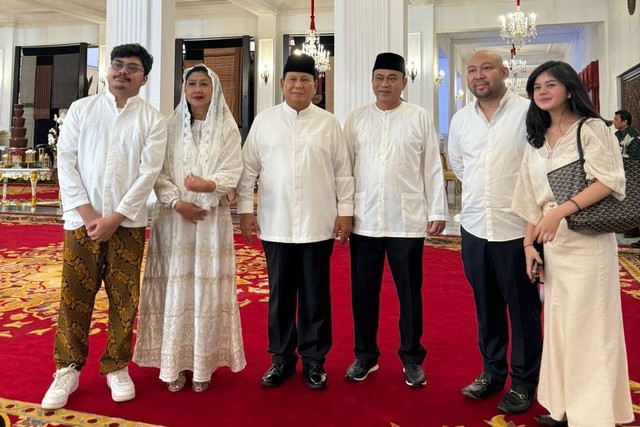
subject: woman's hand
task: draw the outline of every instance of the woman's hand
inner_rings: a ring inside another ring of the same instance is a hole
[[[189,191],[195,192],[208,193],[214,192],[216,188],[215,182],[207,180],[201,177],[192,174],[188,174],[184,179],[183,183],[185,188]]]
[[[540,221],[536,226],[533,235],[533,240],[539,243],[547,243],[554,240],[560,223],[564,216],[557,207],[548,212]]]
[[[537,274],[543,274],[541,273],[543,263],[542,259],[539,253],[533,245],[529,245],[524,248],[525,253],[527,274],[530,280],[533,282]]]
[[[186,220],[194,224],[204,219],[207,214],[206,210],[201,208],[195,204],[191,202],[186,202],[181,200],[176,203],[175,210],[177,212]]]

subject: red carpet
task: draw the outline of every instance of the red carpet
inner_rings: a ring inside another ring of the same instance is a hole
[[[131,365],[131,374],[136,384],[137,396],[133,401],[119,404],[112,402],[105,381],[98,373],[98,360],[105,343],[106,300],[103,295],[98,302],[88,366],[83,370],[79,389],[72,395],[65,411],[42,411],[38,405],[51,380],[54,368],[51,357],[59,282],[62,232],[60,225],[46,224],[28,225],[22,219],[9,221],[0,216],[0,256],[3,262],[0,271],[0,413],[5,412],[12,422],[28,425],[134,425],[132,421],[175,427],[194,426],[359,426],[364,427],[387,426],[534,426],[533,415],[544,412],[537,404],[525,415],[503,417],[496,408],[500,395],[481,402],[462,398],[460,391],[482,368],[477,348],[472,296],[462,272],[458,242],[454,239],[437,239],[425,247],[425,281],[424,292],[425,334],[423,341],[429,352],[424,367],[429,381],[424,389],[411,389],[405,385],[397,350],[399,339],[397,328],[398,302],[389,274],[385,275],[379,342],[382,353],[379,370],[362,383],[353,384],[344,380],[344,372],[353,359],[353,343],[349,285],[348,248],[336,245],[333,258],[332,283],[334,345],[326,363],[329,380],[328,389],[320,392],[309,390],[299,374],[277,389],[264,389],[258,380],[271,362],[266,347],[267,284],[260,246],[247,247],[241,237],[237,239],[238,283],[247,366],[241,373],[233,374],[225,369],[214,373],[211,390],[197,394],[189,389],[173,395],[157,378],[158,371]],[[637,255],[630,251],[621,255],[624,310],[630,368],[636,413],[640,413],[640,329],[640,287]],[[121,419],[107,421],[99,415]]]

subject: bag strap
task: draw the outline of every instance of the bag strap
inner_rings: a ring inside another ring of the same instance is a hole
[[[577,129],[577,148],[581,165],[584,167],[585,160],[584,159],[583,148],[581,142],[581,129],[584,123],[587,119],[587,117],[584,117],[580,119]]]

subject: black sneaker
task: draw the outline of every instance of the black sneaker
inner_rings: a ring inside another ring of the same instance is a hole
[[[282,363],[273,363],[267,371],[262,377],[261,382],[263,386],[270,387],[277,387],[281,385],[285,380],[293,375],[296,371],[296,367],[295,363],[284,364]]]
[[[511,387],[497,406],[498,409],[510,414],[517,414],[522,413],[528,410],[532,404],[535,397],[535,392],[527,390],[525,387],[518,385],[512,385]]]
[[[484,371],[470,384],[462,389],[462,394],[466,397],[479,400],[484,399],[496,392],[503,390],[504,384],[492,380],[492,375],[488,372]]]
[[[346,373],[345,378],[350,381],[362,381],[367,378],[368,374],[373,372],[379,369],[379,364],[375,361],[368,361],[361,359],[356,359],[348,369]]]
[[[413,363],[409,363],[404,365],[403,371],[405,376],[405,381],[408,386],[413,387],[421,387],[426,385],[426,378],[423,370],[421,366],[417,364]]]
[[[309,388],[317,390],[326,388],[327,382],[327,375],[322,362],[312,360],[303,364],[302,374],[306,380],[307,384]]]

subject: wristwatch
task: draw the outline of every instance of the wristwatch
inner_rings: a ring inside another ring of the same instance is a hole
[[[175,210],[177,204],[179,200],[180,199],[177,198],[173,199],[170,203],[170,208],[173,210]]]

